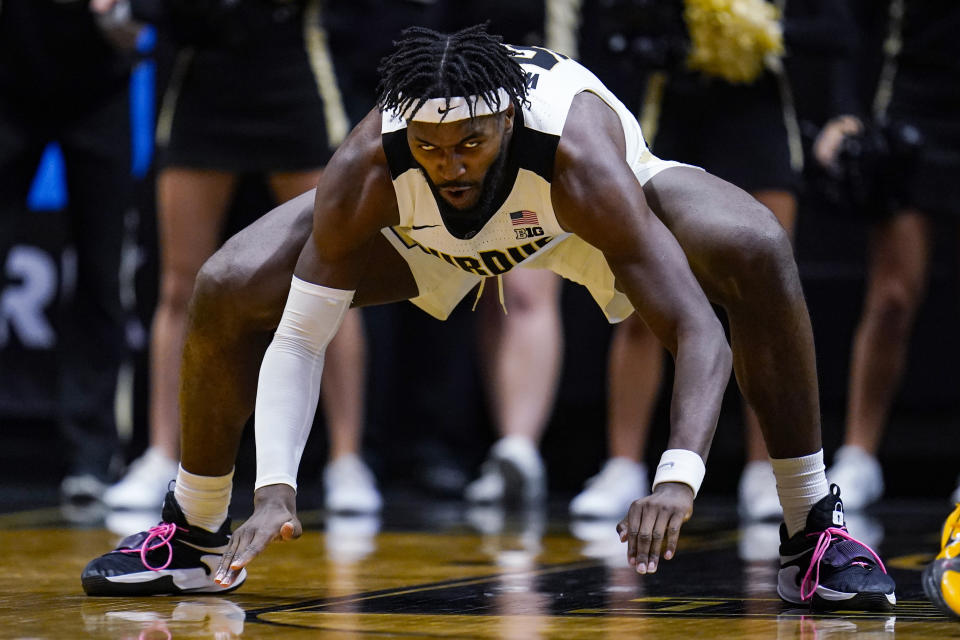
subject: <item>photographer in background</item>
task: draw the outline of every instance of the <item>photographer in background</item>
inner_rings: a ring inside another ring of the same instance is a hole
[[[877,454],[903,374],[916,312],[926,293],[932,249],[932,220],[937,216],[956,217],[960,211],[960,44],[955,34],[960,30],[960,5],[951,0],[892,0],[888,3],[858,0],[850,2],[863,41],[878,46],[861,46],[855,56],[845,60],[837,87],[859,87],[859,101],[854,98],[850,112],[829,120],[813,145],[815,157],[833,179],[837,194],[872,220],[868,252],[868,275],[863,309],[853,342],[844,445],[837,452],[827,478],[844,487],[844,503],[848,510],[862,509],[884,495],[883,475]],[[882,59],[878,81],[868,88],[861,85],[868,69]],[[874,24],[882,26],[885,38],[870,38]],[[960,486],[952,498],[960,500]]]

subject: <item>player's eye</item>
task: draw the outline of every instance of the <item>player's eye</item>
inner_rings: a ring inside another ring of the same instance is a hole
[[[419,146],[420,149],[424,151],[432,151],[436,149],[437,148],[433,145],[422,143]]]
[[[473,140],[472,141],[468,141],[464,143],[463,142],[463,147],[470,149],[472,149],[480,146],[481,142]]]

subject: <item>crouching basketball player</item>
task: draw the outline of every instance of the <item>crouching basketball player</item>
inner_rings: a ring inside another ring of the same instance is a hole
[[[618,526],[630,563],[642,574],[675,555],[681,524],[691,516],[732,363],[744,395],[757,411],[771,456],[784,513],[779,594],[789,602],[848,608],[891,608],[895,602],[894,583],[875,554],[846,534],[838,490],[828,487],[824,471],[812,334],[790,243],[772,214],[741,190],[698,169],[658,159],[648,151],[634,116],[584,66],[546,49],[504,46],[480,26],[449,35],[417,28],[405,31],[393,54],[382,62],[379,104],[350,134],[331,160],[316,189],[281,206],[235,236],[205,264],[196,283],[184,355],[181,396],[183,452],[175,489],[167,495],[161,525],[129,538],[84,568],[82,586],[91,595],[135,595],[229,591],[245,581],[247,565],[274,539],[293,539],[302,533],[295,506],[297,470],[314,416],[326,348],[349,307],[408,300],[443,319],[468,292],[514,268],[546,268],[585,286],[612,323],[638,312],[676,360],[670,436],[649,496],[634,502]],[[255,408],[257,455],[254,513],[231,537],[228,517],[233,467],[244,423]],[[707,296],[729,314],[733,357]]]

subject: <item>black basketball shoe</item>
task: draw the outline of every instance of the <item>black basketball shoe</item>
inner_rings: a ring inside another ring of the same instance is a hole
[[[895,582],[888,574],[879,556],[869,547],[850,536],[846,529],[838,485],[831,485],[830,493],[812,507],[808,516],[805,529],[788,539],[785,524],[781,524],[780,533],[781,540],[780,549],[781,566],[778,577],[778,593],[783,600],[796,604],[807,604],[816,609],[839,609],[889,611],[896,605]]]
[[[84,591],[91,596],[133,596],[166,595],[189,593],[224,593],[237,588],[245,581],[246,571],[242,570],[230,586],[222,586],[214,582],[213,578],[230,538],[230,522],[229,518],[216,533],[188,525],[184,515],[170,490],[165,497],[161,522],[150,530],[134,534],[122,540],[116,549],[91,561],[82,572],[81,579]]]

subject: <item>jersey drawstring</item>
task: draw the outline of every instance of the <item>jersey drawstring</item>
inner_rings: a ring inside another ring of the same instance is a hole
[[[501,307],[505,315],[508,315],[508,311],[505,303],[504,284],[502,274],[496,275],[498,287],[498,296]],[[480,282],[471,311],[475,311],[485,287],[486,278],[482,278]]]

